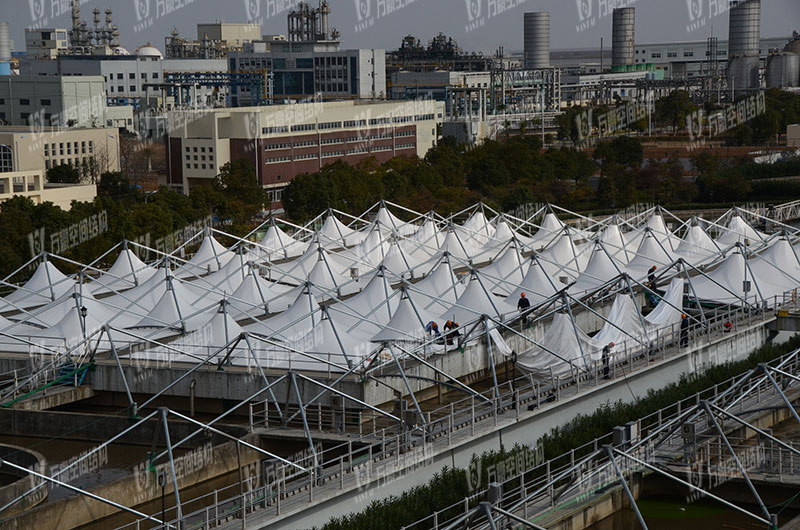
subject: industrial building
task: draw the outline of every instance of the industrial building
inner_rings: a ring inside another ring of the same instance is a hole
[[[39,29],[35,29],[25,28],[25,41],[26,57],[33,59],[55,59],[60,55],[68,52],[69,48],[68,33],[66,29],[59,28]]]
[[[393,73],[391,77],[391,86],[390,99],[395,100],[401,100],[425,98],[430,98],[439,101],[449,102],[451,92],[457,88],[483,88],[488,89],[492,81],[492,73],[485,72],[430,71],[426,72],[412,71],[399,71]]]
[[[301,103],[287,105],[214,110],[209,112],[175,111],[169,113],[170,128],[167,184],[188,193],[194,186],[210,183],[218,173],[220,167],[233,160],[242,159],[251,160],[256,167],[259,181],[265,187],[279,189],[286,185],[298,174],[317,171],[324,166],[338,160],[353,164],[372,156],[382,163],[396,156],[423,156],[437,143],[437,130],[443,119],[444,103],[428,100],[401,102],[362,102],[352,101]],[[280,199],[273,193],[274,201]]]
[[[77,77],[65,76],[43,76],[21,75],[19,76],[0,76],[0,120],[7,125],[65,126],[69,124],[75,127],[94,127],[104,125],[106,118],[106,98],[104,78],[98,75]]]

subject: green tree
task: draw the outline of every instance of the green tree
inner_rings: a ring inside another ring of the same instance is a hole
[[[81,176],[79,171],[66,164],[62,164],[48,169],[46,174],[48,182],[55,183],[59,183],[76,184],[81,182]]]

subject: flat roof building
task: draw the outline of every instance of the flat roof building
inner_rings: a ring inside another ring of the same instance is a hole
[[[26,56],[31,59],[56,59],[60,53],[65,53],[69,50],[68,33],[66,29],[60,28],[36,29],[25,28],[25,35]]]
[[[119,152],[119,129],[111,127],[63,129],[48,127],[33,130],[29,127],[0,126],[0,174],[9,172],[42,171],[61,165],[68,165],[82,172],[85,179],[98,178],[101,173],[109,171],[120,171]]]
[[[443,121],[444,103],[428,100],[368,103],[355,101],[317,102],[206,111],[174,111],[169,114],[168,166],[168,184],[186,193],[195,186],[210,183],[224,164],[237,159],[251,160],[256,168],[259,181],[264,187],[278,190],[286,185],[298,174],[315,172],[339,159],[352,164],[373,156],[381,163],[397,156],[423,156],[437,143],[438,127]],[[279,200],[279,195],[273,194],[273,200]]]
[[[202,41],[205,37],[214,41],[221,41],[229,47],[241,47],[244,43],[249,42],[257,41],[262,39],[261,28],[260,24],[246,23],[227,23],[218,22],[212,23],[197,24],[197,40]]]
[[[85,76],[79,77],[23,75],[19,76],[0,76],[0,122],[9,125],[59,126],[84,127],[97,127],[105,124],[106,116],[106,96],[104,79],[100,76]],[[56,63],[56,61],[37,61],[43,63]]]
[[[386,85],[385,49],[362,49],[340,50],[338,42],[326,41],[296,42],[277,42],[270,43],[269,50],[259,51],[257,44],[243,52],[229,54],[229,72],[241,72],[264,71],[272,74],[273,94],[276,99],[301,99],[319,94],[326,99],[383,99],[387,97]],[[232,95],[231,106],[249,106],[254,100],[245,88]]]

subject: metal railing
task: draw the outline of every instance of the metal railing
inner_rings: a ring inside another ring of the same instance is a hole
[[[183,503],[187,505],[201,501],[211,503],[200,510],[184,514],[183,521],[187,528],[214,528],[231,517],[246,518],[248,511],[271,509],[278,518],[290,503],[294,506],[314,503],[315,493],[332,495],[347,488],[364,488],[387,472],[397,472],[425,461],[434,453],[494,429],[502,422],[517,421],[525,408],[538,409],[605,384],[602,360],[593,360],[584,371],[575,369],[566,374],[554,374],[550,380],[540,380],[529,374],[501,382],[496,396],[493,388],[480,393],[484,399],[472,395],[428,412],[405,430],[398,424],[382,427],[386,420],[373,411],[351,410],[334,411],[318,405],[308,406],[306,412],[310,429],[318,430],[333,429],[352,436],[352,440],[324,450],[300,463],[309,470],[303,473],[285,464],[274,465],[274,479],[267,484],[242,493],[238,483]],[[788,291],[781,296],[774,296],[769,309],[731,306],[707,312],[706,321],[691,325],[685,337],[691,346],[703,346],[745,328],[772,320],[779,308],[798,307],[796,293]],[[682,333],[678,323],[656,331],[649,345],[634,347],[635,341],[625,341],[609,363],[611,381],[628,376],[657,362],[678,356],[684,351],[680,345]],[[281,426],[281,418],[276,409],[266,400],[250,404],[248,423],[252,431],[268,433],[270,428]],[[669,407],[641,419],[643,433],[679,416],[683,402],[698,403],[702,392],[693,397],[678,403],[677,410],[665,415]],[[610,435],[570,451],[572,463],[583,448],[610,443]],[[556,474],[564,465],[551,461],[547,477]],[[136,528],[141,521],[118,528],[123,529]],[[495,353],[495,363],[503,361],[501,354]],[[723,384],[712,388],[715,397]]]

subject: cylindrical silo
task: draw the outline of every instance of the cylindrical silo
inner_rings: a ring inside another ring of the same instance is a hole
[[[800,80],[800,55],[792,53],[782,53],[770,55],[767,62],[767,88],[784,88],[797,87]]]
[[[612,69],[618,69],[620,67],[635,64],[635,8],[631,7],[613,9],[613,15],[612,38]]]
[[[549,12],[528,12],[524,14],[524,68],[531,69],[546,68],[550,66],[550,16]]]
[[[729,36],[728,53],[729,57],[760,55],[760,16],[761,0],[741,0],[731,3],[729,19]]]
[[[0,75],[10,75],[11,46],[10,31],[8,22],[0,22]]]
[[[729,89],[735,92],[735,97],[738,97],[749,89],[756,89],[760,87],[759,69],[760,65],[760,61],[758,56],[738,56],[729,60],[728,65],[728,81]]]

